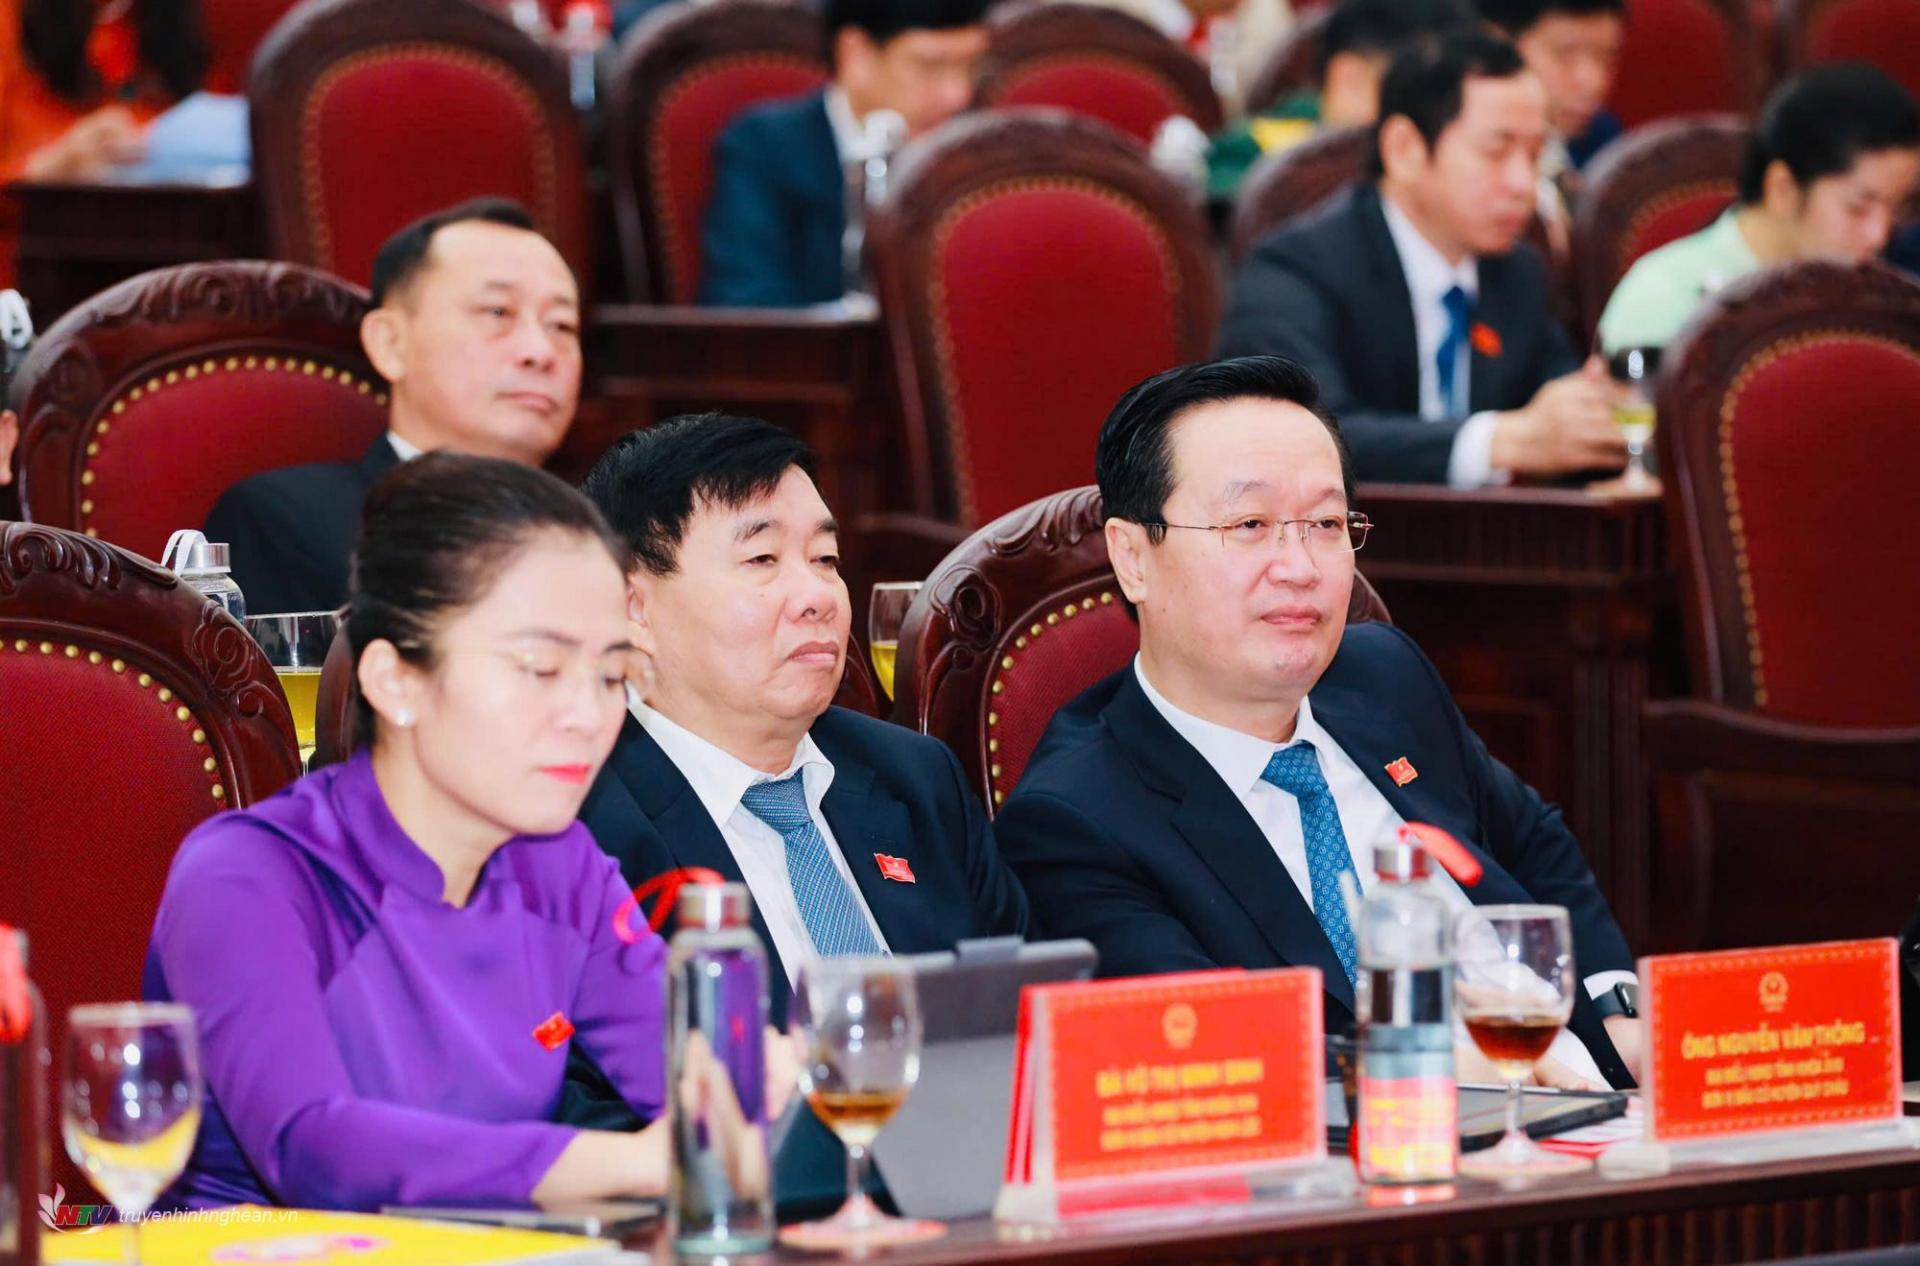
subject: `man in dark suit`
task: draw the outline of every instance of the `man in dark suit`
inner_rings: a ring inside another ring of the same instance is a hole
[[[830,705],[844,671],[850,627],[850,598],[838,568],[837,526],[814,485],[812,451],[791,435],[763,421],[713,414],[677,419],[625,435],[596,465],[583,486],[632,551],[630,629],[652,672],[580,816],[633,885],[679,867],[706,867],[749,887],[754,924],[769,953],[772,1020],[783,1024],[793,983],[806,960],[819,956],[946,951],[962,939],[1024,934],[1029,916],[1025,896],[998,853],[983,807],[968,788],[955,755],[934,738]],[[838,1145],[807,1115],[778,1163],[783,1204],[845,1192]]]
[[[231,546],[233,572],[253,613],[330,610],[344,602],[362,501],[378,478],[401,460],[439,448],[539,465],[559,446],[577,405],[581,368],[578,289],[569,267],[524,209],[503,200],[485,198],[436,213],[401,229],[380,248],[372,271],[372,310],[362,319],[360,339],[369,359],[390,385],[389,429],[358,461],[281,468],[253,476],[225,492],[206,521],[206,535]]]
[[[1463,720],[1434,669],[1405,635],[1385,624],[1345,627],[1356,550],[1369,529],[1349,512],[1351,484],[1336,426],[1318,407],[1313,377],[1282,357],[1255,357],[1171,370],[1132,389],[1107,418],[1096,449],[1107,544],[1121,591],[1137,611],[1142,644],[1136,662],[1072,700],[1053,720],[994,829],[1030,897],[1040,934],[1091,939],[1107,976],[1226,967],[1316,966],[1323,972],[1330,1027],[1353,1016],[1357,948],[1339,889],[1343,873],[1367,889],[1374,881],[1370,849],[1409,820],[1440,825],[1468,845],[1487,870],[1472,890],[1441,880],[1441,892],[1457,905],[1540,901],[1568,907],[1583,981],[1570,1028],[1537,1073],[1553,1083],[1626,1079],[1640,1047],[1630,951],[1561,815],[1489,754]]]
[[[1611,412],[1615,391],[1597,357],[1582,365],[1551,313],[1545,267],[1535,250],[1519,241],[1537,207],[1538,160],[1548,132],[1544,91],[1510,44],[1479,31],[1463,31],[1400,52],[1383,82],[1371,179],[1259,241],[1233,282],[1220,341],[1221,355],[1279,354],[1301,362],[1320,381],[1324,406],[1341,419],[1358,478],[1474,487],[1505,482],[1516,475],[1557,476],[1624,465],[1625,446]]]
[[[843,254],[850,165],[869,157],[868,125],[879,110],[897,113],[909,137],[925,132],[964,108],[971,98],[975,65],[987,47],[982,0],[825,0],[824,21],[834,78],[824,91],[747,110],[728,127],[715,144],[713,184],[703,223],[700,303],[723,306],[796,307],[838,300],[849,288]]]

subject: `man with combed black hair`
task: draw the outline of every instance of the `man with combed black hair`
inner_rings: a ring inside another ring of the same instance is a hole
[[[1311,374],[1282,357],[1254,357],[1172,369],[1129,390],[1102,425],[1096,459],[1108,551],[1118,585],[1137,613],[1141,644],[1136,660],[1057,712],[995,824],[996,837],[1026,888],[1040,935],[1092,940],[1107,977],[1221,968],[1317,967],[1322,972],[1330,1026],[1355,1013],[1356,946],[1340,890],[1343,874],[1365,889],[1374,883],[1371,848],[1411,820],[1441,826],[1473,850],[1485,873],[1469,891],[1445,880],[1437,885],[1455,906],[1540,901],[1567,907],[1584,982],[1569,1027],[1536,1073],[1547,1082],[1626,1081],[1639,1047],[1630,951],[1562,815],[1484,749],[1432,666],[1407,636],[1387,623],[1347,624],[1356,555],[1371,527],[1355,511],[1339,429],[1322,410]]]
[[[1763,109],[1743,158],[1736,204],[1705,229],[1648,253],[1631,267],[1607,303],[1598,330],[1607,349],[1665,346],[1711,293],[1763,267],[1810,259],[1856,264],[1878,256],[1920,179],[1920,111],[1905,88],[1870,66],[1845,63],[1806,69],[1776,91]]]
[[[825,0],[823,18],[834,81],[823,91],[750,109],[729,125],[715,144],[713,184],[702,227],[700,303],[721,306],[797,307],[837,300],[847,289],[841,242],[846,226],[847,164],[868,151],[864,128],[875,111],[893,111],[904,121],[909,138],[926,132],[965,108],[972,96],[976,65],[987,49],[983,0]]]
[[[629,547],[630,636],[653,668],[632,698],[629,719],[581,810],[581,818],[635,886],[675,868],[705,867],[750,888],[754,925],[769,953],[772,1019],[783,1024],[797,973],[810,957],[951,950],[962,939],[1024,934],[1029,920],[1025,895],[1000,857],[987,817],[952,752],[933,737],[831,705],[844,671],[850,628],[850,598],[839,568],[838,527],[813,482],[814,454],[802,441],[763,420],[709,414],[675,419],[626,435],[595,465],[583,488]],[[823,1130],[812,1126],[782,1150],[777,1184],[784,1208],[845,1194],[839,1150]],[[594,1106],[608,1099],[581,1080],[568,1099],[577,1123],[600,1122]]]
[[[389,384],[389,429],[357,462],[312,464],[266,471],[227,490],[208,517],[206,535],[231,546],[234,576],[254,613],[332,610],[346,598],[350,559],[365,495],[389,468],[422,452],[442,449],[539,466],[557,449],[573,420],[581,377],[579,287],[567,263],[517,203],[484,198],[429,215],[397,231],[380,249],[373,264],[371,309],[362,320],[359,334],[368,359]]]
[[[1544,261],[1520,238],[1535,213],[1539,157],[1547,137],[1545,92],[1509,43],[1478,31],[1460,31],[1401,52],[1383,83],[1371,179],[1258,242],[1233,282],[1220,340],[1222,355],[1280,354],[1306,365],[1319,382],[1325,407],[1341,419],[1358,478],[1477,487],[1523,475],[1555,476],[1623,466],[1626,450],[1611,410],[1614,392],[1598,359],[1583,365],[1551,313]]]

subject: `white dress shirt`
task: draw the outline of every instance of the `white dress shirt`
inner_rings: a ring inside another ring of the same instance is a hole
[[[1470,256],[1452,265],[1419,231],[1390,198],[1382,194],[1381,203],[1386,223],[1397,252],[1410,297],[1415,327],[1420,389],[1420,415],[1426,421],[1446,421],[1455,416],[1441,393],[1437,355],[1448,334],[1450,322],[1443,296],[1457,284],[1472,300],[1478,297],[1477,258]],[[1508,482],[1508,474],[1492,470],[1491,453],[1496,414],[1490,410],[1469,415],[1456,436],[1449,459],[1448,484],[1464,489]],[[1471,339],[1458,348],[1455,378],[1461,396],[1469,395],[1471,383]]]
[[[1312,906],[1312,887],[1298,799],[1261,777],[1275,751],[1303,742],[1311,743],[1333,799],[1363,895],[1379,883],[1370,852],[1374,843],[1391,840],[1405,821],[1336,740],[1314,719],[1309,700],[1301,699],[1292,739],[1280,745],[1192,715],[1166,700],[1148,680],[1138,654],[1134,662],[1136,678],[1153,707],[1196,750],[1240,801],[1277,855],[1305,901]],[[1602,1086],[1608,1084],[1581,1040],[1563,1029],[1549,1053],[1572,1070]],[[1473,908],[1471,900],[1444,868],[1434,868],[1434,888],[1459,912]],[[1588,976],[1584,982],[1592,998],[1636,977],[1630,972],[1612,971]]]
[[[864,158],[866,149],[865,134],[862,122],[854,113],[844,90],[836,85],[827,87],[824,94],[824,104],[840,163],[843,168],[850,161]]]
[[[804,735],[787,770],[775,776],[753,768],[630,695],[630,712],[685,778],[720,831],[767,926],[790,984],[796,983],[801,966],[817,952],[797,905],[786,862],[784,837],[740,803],[749,786],[801,773],[807,807],[834,863],[882,953],[889,951],[820,806],[834,778],[834,767],[808,735]]]
[[[396,432],[389,429],[386,433],[386,440],[401,462],[408,462],[422,455],[424,450],[399,436]]]

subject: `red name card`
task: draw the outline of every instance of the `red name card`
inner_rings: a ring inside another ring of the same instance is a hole
[[[1032,987],[1023,991],[1006,1179],[995,1214],[1022,1221],[1054,1221],[1081,1212],[1154,1204],[1248,1198],[1248,1171],[1322,1159],[1325,1155],[1322,983],[1317,969],[1288,969],[1257,972],[1223,971]]]
[[[1646,1105],[1649,1138],[1668,1141],[1877,1121],[1900,1117],[1898,945],[1892,938],[1779,948],[1649,957],[1639,962],[1648,1026]]]

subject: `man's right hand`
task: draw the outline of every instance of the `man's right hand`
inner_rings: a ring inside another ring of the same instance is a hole
[[[29,180],[89,180],[97,178],[110,167],[139,161],[145,154],[144,130],[125,105],[104,106],[76,121],[63,135],[28,155],[22,173]]]
[[[12,480],[12,455],[18,440],[19,430],[17,415],[9,410],[0,410],[0,486],[7,486]]]
[[[1613,415],[1614,399],[1620,389],[1610,381],[1597,355],[1578,371],[1544,384],[1525,408],[1497,415],[1490,454],[1491,467],[1518,475],[1559,475],[1582,470],[1623,468],[1626,461],[1625,441]]]

